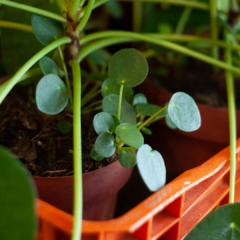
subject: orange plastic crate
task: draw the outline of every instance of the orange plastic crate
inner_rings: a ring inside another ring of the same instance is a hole
[[[170,240],[178,240],[183,239],[196,223],[198,222],[212,210],[224,204],[228,203],[229,191],[229,172],[230,168],[229,157],[229,146],[198,167],[185,172],[168,184],[122,216],[108,221],[96,222],[83,220],[82,237],[83,240],[132,240],[136,239],[147,240],[163,239]],[[37,200],[37,211],[39,219],[39,228],[37,240],[61,240],[70,239],[73,221],[73,216],[62,211],[40,200]],[[237,140],[237,161],[236,192],[235,201],[240,200],[240,162],[240,139]]]

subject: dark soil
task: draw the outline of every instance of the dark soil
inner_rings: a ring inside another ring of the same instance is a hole
[[[162,66],[153,59],[149,61],[150,71],[150,79],[159,85],[172,92],[181,91],[187,93],[193,97],[196,102],[204,104],[215,107],[227,107],[227,98],[226,89],[225,72],[222,70],[215,71],[211,65],[202,62],[192,58],[188,58],[187,64],[182,65],[184,66],[179,66],[172,64]],[[238,109],[240,109],[240,83],[239,79],[235,81],[235,91],[237,106]],[[158,71],[159,67],[165,67],[167,70],[167,74],[164,76],[159,76]]]
[[[73,150],[73,133],[64,134],[59,131],[57,127],[58,122],[65,121],[72,123],[72,116],[64,111],[58,115],[52,116],[44,114],[37,109],[34,98],[34,89],[27,87],[16,87],[8,96],[1,105],[0,118],[0,144],[8,148],[15,156],[19,158],[34,176],[42,176],[51,177],[71,175],[73,174],[73,155],[71,150]],[[93,128],[91,115],[82,115],[82,144],[83,148],[82,155],[82,168],[84,173],[101,168],[115,161],[117,156],[98,162],[90,158],[90,151],[93,146],[97,136]]]

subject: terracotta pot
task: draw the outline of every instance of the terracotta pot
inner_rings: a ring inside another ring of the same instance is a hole
[[[122,216],[108,221],[96,222],[83,220],[82,229],[82,239],[87,240],[91,239],[112,240],[118,239],[125,240],[135,240],[139,239],[143,240],[156,239],[177,240],[184,239],[188,232],[202,219],[212,210],[224,204],[228,203],[229,195],[229,174],[230,166],[229,159],[230,155],[228,147],[217,154],[200,166],[184,173],[169,183]],[[47,239],[56,240],[69,240],[72,232],[73,217],[70,215],[48,204],[38,200],[38,214],[41,224],[38,231],[38,236],[37,240],[43,240]],[[240,139],[238,139],[237,146],[237,166],[235,192],[235,201],[240,201]]]
[[[118,191],[124,186],[130,177],[133,170],[133,168],[129,169],[125,168],[120,165],[119,160],[103,168],[90,172],[82,174],[83,184],[83,219],[90,220],[104,220],[111,219],[114,213],[117,196]],[[72,213],[73,207],[73,176],[67,176],[65,177],[34,177],[35,182],[38,190],[39,198],[68,213]]]
[[[178,174],[197,166],[204,162],[229,144],[229,131],[228,110],[225,108],[217,108],[211,107],[201,104],[197,104],[202,118],[202,124],[199,130],[192,132],[184,132],[180,130],[173,130],[167,127],[164,120],[160,120],[152,125],[153,135],[152,137],[146,136],[146,141],[148,141],[152,147],[158,150],[163,155],[168,171],[174,172]],[[147,79],[147,80],[140,85],[138,90],[146,95],[149,102],[162,106],[171,99],[172,93],[160,87]],[[240,121],[240,111],[237,111],[237,117]],[[238,128],[238,136],[240,136],[240,128]]]

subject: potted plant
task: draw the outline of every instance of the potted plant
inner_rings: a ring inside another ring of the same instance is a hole
[[[83,45],[94,39],[102,38],[101,33],[93,33],[80,38],[80,32],[84,29],[94,7],[98,6],[97,2],[94,6],[94,1],[89,1],[84,10],[82,7],[84,3],[79,1],[69,2],[57,2],[63,16],[34,7],[23,4],[1,0],[0,3],[10,7],[32,12],[31,21],[32,26],[10,22],[2,22],[2,26],[27,31],[33,30],[35,36],[45,47],[33,56],[8,80],[0,85],[0,101],[2,102],[14,86],[19,82],[37,75],[42,71],[44,75],[36,86],[36,103],[39,110],[48,115],[54,115],[60,113],[67,107],[67,112],[73,112],[73,143],[74,175],[74,213],[75,219],[74,224],[73,239],[78,239],[81,232],[79,228],[82,214],[82,181],[81,158],[81,106],[87,102],[96,93],[92,92],[81,100],[81,71],[79,63],[89,54],[99,48],[124,41],[135,41],[135,37],[140,40],[147,40],[152,41],[150,37],[145,37],[144,35],[125,32],[126,38],[119,37],[123,32],[105,32],[106,38]],[[201,119],[195,103],[189,95],[180,92],[175,94],[167,105],[162,108],[148,103],[143,95],[135,95],[133,102],[135,109],[122,97],[132,95],[131,88],[141,83],[147,75],[148,65],[141,53],[134,49],[124,49],[114,54],[110,60],[108,71],[110,78],[103,83],[102,93],[104,97],[102,103],[103,112],[98,113],[93,120],[93,124],[98,136],[91,152],[91,157],[97,161],[108,158],[117,153],[121,164],[128,168],[137,164],[143,178],[150,190],[155,191],[164,186],[166,171],[162,157],[157,151],[153,151],[149,145],[145,144],[140,130],[160,117],[167,117],[183,131],[194,131],[201,125]],[[45,55],[56,49],[62,66],[59,72],[55,61]],[[40,69],[30,69],[39,60]],[[73,81],[73,97],[71,86],[71,77]],[[6,7],[3,7],[3,15],[7,12]],[[108,38],[108,33],[110,37],[116,34],[116,38]],[[65,77],[65,84],[59,76]],[[62,45],[65,45],[63,58]],[[30,160],[35,156],[31,156],[25,160]],[[158,43],[157,37],[152,42]],[[132,150],[138,149],[137,154]],[[66,124],[62,128],[69,128]],[[7,50],[3,46],[3,51]],[[143,119],[148,116],[147,120]]]

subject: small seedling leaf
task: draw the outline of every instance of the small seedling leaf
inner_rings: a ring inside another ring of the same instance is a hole
[[[66,134],[71,132],[73,127],[72,128],[72,124],[70,122],[64,121],[60,121],[57,126],[59,131],[62,133]]]
[[[152,135],[152,130],[148,128],[144,127],[142,128],[142,132],[148,135]]]
[[[36,193],[33,182],[28,171],[27,171],[25,167],[18,159],[14,158],[12,154],[1,146],[0,147],[0,154],[1,158],[0,165],[1,172],[0,177],[0,190],[1,194],[0,201],[0,210],[1,214],[0,221],[0,240],[27,239],[34,239],[37,228],[37,220],[35,212],[35,201]]]
[[[62,25],[63,24],[57,21],[37,14],[33,14],[32,17],[32,27],[34,34],[39,41],[40,42],[45,46],[51,43],[57,39],[62,37],[64,34],[64,30]]]
[[[124,49],[117,52],[113,55],[110,61],[108,71],[111,79],[117,83],[117,84],[122,85],[122,84],[127,87],[134,87],[138,85],[143,82],[146,77],[148,73],[148,64],[145,58],[142,54],[142,53],[135,49],[130,48],[128,49]]]
[[[39,81],[39,82],[37,86],[36,93],[36,102],[39,109],[42,112],[50,115],[54,115],[60,113],[66,106],[68,102],[68,94],[66,86],[64,82],[57,76],[53,74],[49,74],[45,76]]]
[[[145,183],[151,192],[152,191],[156,191],[162,187],[163,187],[166,181],[166,170],[163,158],[159,152],[154,150],[153,152],[152,148],[149,145],[145,144],[138,149],[137,156],[137,165],[140,173]]]
[[[183,131],[189,132],[197,130],[200,127],[201,123],[201,118],[200,113],[197,106],[195,102],[188,94],[181,92],[176,92],[171,98],[168,107],[168,112],[169,116],[172,121],[177,127]]]
[[[107,67],[109,63],[111,56],[111,54],[107,51],[103,49],[99,49],[95,51],[90,54],[89,55],[90,59],[92,60],[99,65],[103,67]]]
[[[141,93],[138,93],[134,96],[133,101],[133,105],[140,104],[147,104],[148,103],[147,99],[145,95]]]
[[[121,151],[121,152],[118,157],[120,163],[123,167],[128,168],[132,168],[136,163],[136,153],[130,150],[126,150],[128,151]]]
[[[155,114],[157,112],[162,109],[161,107],[153,104],[147,104],[149,103],[143,104],[145,103],[139,103],[134,106],[136,113],[137,114],[139,114],[145,116],[151,116]],[[167,112],[163,110],[163,111],[156,116],[157,117],[165,117],[165,116]]]
[[[93,123],[94,128],[97,134],[100,134],[106,132],[112,133],[115,127],[115,123],[113,118],[112,115],[106,112],[100,112],[94,116]]]
[[[96,151],[94,147],[93,147],[90,152],[91,157],[96,161],[101,161],[105,158],[101,156],[96,152]]]
[[[50,58],[46,56],[44,56],[41,60],[40,58],[39,64],[42,71],[44,75],[51,74],[59,75],[58,74],[58,69],[56,63]]]
[[[113,155],[116,149],[116,147],[114,141],[114,136],[109,133],[108,133],[104,132],[106,133],[101,133],[97,138],[95,144],[95,151],[101,156],[106,157],[104,158],[111,157]]]
[[[122,101],[121,110],[120,122],[123,123],[129,123],[133,125],[136,125],[136,115],[134,110],[128,102],[123,97]],[[112,115],[118,115],[118,109],[119,95],[113,94],[112,94],[103,98],[102,105],[104,112],[107,112],[111,114]]]
[[[101,88],[101,92],[103,97],[113,94],[119,94],[120,90],[120,85],[116,84],[114,81],[109,78],[107,78],[103,83]],[[130,103],[132,102],[133,96],[134,94],[132,88],[124,87],[123,90],[123,98],[124,98]]]
[[[240,239],[240,217],[239,219],[240,211],[240,203],[236,202],[222,206],[215,210],[211,212],[200,222],[193,228],[185,238],[185,240],[203,240],[201,239],[208,240],[218,239],[225,240],[233,240]]]
[[[124,123],[116,127],[115,132],[125,144],[126,144],[133,147],[138,148],[144,144],[144,139],[142,133],[133,125],[128,123]]]

